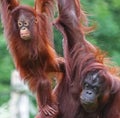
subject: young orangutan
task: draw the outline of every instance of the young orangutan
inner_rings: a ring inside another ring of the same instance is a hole
[[[35,8],[20,5],[18,1],[14,0],[0,0],[2,21],[4,28],[4,33],[6,37],[8,46],[9,49],[14,61],[14,63],[20,74],[22,78],[25,82],[28,82],[30,88],[33,92],[37,93],[37,101],[39,108],[39,110],[48,116],[55,116],[58,112],[58,105],[56,99],[56,98],[52,93],[50,79],[49,75],[54,76],[53,74],[61,71],[60,68],[60,63],[62,63],[62,60],[58,58],[54,49],[51,42],[52,38],[52,24],[51,20],[53,16],[54,0],[36,0],[35,3]],[[37,117],[40,118],[39,114]]]

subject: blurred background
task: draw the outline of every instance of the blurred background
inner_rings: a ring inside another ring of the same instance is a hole
[[[5,39],[3,35],[3,28],[0,20],[0,118],[32,118],[36,114],[37,110],[36,104],[34,96],[30,93],[28,89],[24,84],[19,81],[19,74],[15,71],[15,68],[12,60],[6,45]],[[96,30],[93,32],[87,35],[86,38],[95,45],[99,46],[102,50],[106,51],[108,55],[115,64],[115,65],[120,66],[120,1],[118,0],[81,0],[82,8],[83,6],[84,11],[88,14],[89,24],[92,25],[96,24],[97,26]],[[54,29],[54,36],[55,46],[56,50],[59,55],[63,55],[62,48],[62,37],[60,33]],[[21,3],[33,6],[34,4],[34,0],[21,0]],[[10,113],[13,112],[14,110],[13,116],[10,116]],[[18,78],[18,80],[16,79],[14,78]],[[16,108],[16,104],[18,104],[17,106]],[[23,116],[19,115],[22,114]],[[21,103],[18,102],[22,101],[21,102]],[[23,110],[26,109],[28,110]],[[25,112],[27,113],[22,113]]]

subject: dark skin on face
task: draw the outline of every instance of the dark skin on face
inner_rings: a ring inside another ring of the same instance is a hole
[[[25,22],[23,21],[18,20],[18,26],[20,30],[20,37],[25,40],[29,40],[31,38],[30,33],[30,32],[27,27],[29,24],[26,20]]]
[[[31,35],[30,26],[34,21],[36,23],[38,21],[29,13],[30,16],[32,16],[31,18],[26,16],[25,14],[21,14],[18,18],[17,24],[19,29],[21,39],[26,40],[30,40],[31,39]],[[27,12],[27,14],[28,14],[28,13]]]
[[[102,92],[102,88],[101,86],[103,83],[101,79],[100,78],[98,73],[88,73],[83,83],[84,83],[83,86],[82,91],[80,96],[80,100],[83,107],[87,112],[93,112],[97,110],[99,103],[99,97],[100,97]]]

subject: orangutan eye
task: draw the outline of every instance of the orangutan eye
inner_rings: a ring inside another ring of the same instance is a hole
[[[24,26],[29,26],[29,24],[26,20],[26,22],[24,22]]]
[[[89,84],[85,83],[84,82],[84,87],[87,88],[89,87]]]
[[[94,92],[95,91],[98,91],[98,88],[97,87],[93,87]]]
[[[21,21],[18,21],[18,27],[21,27],[23,24]]]

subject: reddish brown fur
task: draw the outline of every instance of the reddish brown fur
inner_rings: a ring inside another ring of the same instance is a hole
[[[104,53],[101,53],[101,51],[88,42],[85,38],[85,33],[84,29],[89,29],[83,27],[82,23],[86,22],[85,17],[83,18],[81,17],[85,16],[83,11],[82,10],[79,5],[79,1],[77,0],[69,0],[69,2],[66,0],[58,0],[59,13],[59,17],[56,22],[56,27],[62,32],[64,39],[64,52],[66,68],[66,75],[62,81],[56,92],[56,93],[58,97],[60,112],[58,116],[58,118],[120,118],[120,101],[119,103],[120,97],[120,81],[118,77],[117,78],[116,73],[113,74],[109,67],[105,62],[105,58]],[[97,111],[89,113],[85,111],[82,107],[80,103],[80,98],[81,87],[84,80],[84,78],[88,72],[91,72],[96,70],[100,70],[100,75],[104,77],[105,81],[104,86],[101,86],[105,89],[104,90],[102,97],[99,102],[99,106],[97,110]],[[84,21],[80,22],[82,21],[80,20],[84,20]]]
[[[60,72],[59,65],[59,61],[51,43],[52,37],[52,28],[51,19],[53,16],[53,10],[54,0],[36,0],[35,7],[35,9],[32,8],[27,6],[20,6],[18,2],[15,0],[1,0],[1,8],[2,20],[4,28],[4,32],[7,40],[8,46],[13,58],[16,67],[20,73],[21,76],[24,81],[28,82],[30,88],[33,92],[37,92],[37,99],[39,107],[40,108],[44,107],[45,105],[49,105],[54,108],[56,108],[52,105],[56,104],[57,106],[55,98],[52,94],[51,91],[51,86],[50,81],[47,75],[51,72]],[[28,13],[32,14],[29,16],[31,19],[32,15],[36,20],[37,18],[37,23],[34,23],[34,27],[31,27],[30,31],[32,32],[32,38],[31,40],[26,42],[20,38],[18,29],[17,24],[18,17],[21,13],[22,14],[28,15]],[[39,8],[39,6],[41,2],[42,2],[41,6]]]

